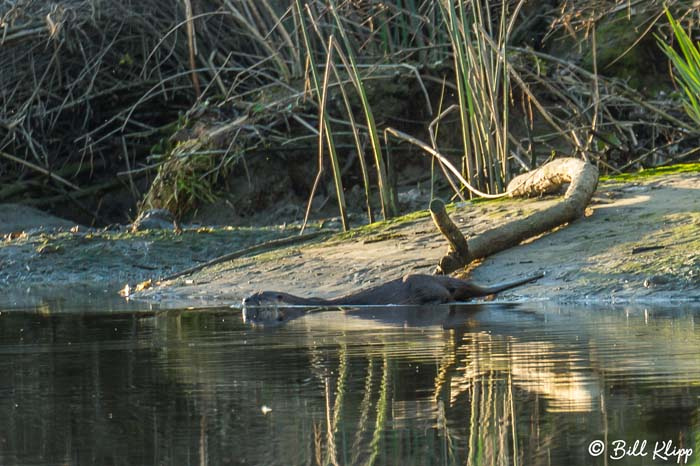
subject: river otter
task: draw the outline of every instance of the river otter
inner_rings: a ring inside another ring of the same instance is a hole
[[[543,277],[544,273],[537,273],[518,280],[487,286],[478,285],[470,281],[451,277],[419,274],[411,274],[368,289],[333,299],[305,298],[281,292],[271,291],[258,292],[242,300],[244,321],[257,322],[283,321],[286,315],[280,308],[287,306],[330,306],[373,305],[415,305],[438,304],[460,301],[476,297],[486,296],[536,280]]]

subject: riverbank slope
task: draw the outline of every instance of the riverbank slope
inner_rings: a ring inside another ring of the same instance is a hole
[[[601,181],[586,217],[484,260],[470,271],[467,278],[486,284],[513,279],[537,270],[547,273],[544,279],[500,294],[498,300],[523,300],[645,302],[680,300],[700,300],[700,175],[696,170],[665,175]],[[410,273],[431,273],[447,247],[424,211],[408,216],[272,250],[219,263],[192,274],[158,284],[131,297],[162,306],[232,305],[254,291],[274,289],[304,296],[330,297],[367,287]],[[0,248],[0,282],[17,301],[29,293],[59,291],[63,287],[91,286],[114,294],[127,283],[133,285],[149,278],[157,279],[211,258],[264,241],[296,234],[295,227],[272,227],[261,229],[234,229],[226,227],[186,228],[182,235],[164,231],[130,233],[69,229],[61,220],[53,230],[50,224],[24,234],[9,234],[22,226],[21,215],[14,214],[15,226],[6,219],[3,225],[6,236]],[[539,199],[458,204],[449,212],[468,237],[557,202],[557,197]]]

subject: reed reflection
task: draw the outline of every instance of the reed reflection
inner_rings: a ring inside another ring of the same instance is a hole
[[[81,458],[98,458],[100,462],[112,462],[127,450],[131,463],[235,463],[241,461],[257,464],[561,464],[590,464],[585,448],[593,438],[668,438],[679,444],[695,443],[699,425],[700,337],[694,326],[695,311],[567,309],[493,305],[420,308],[366,309],[309,313],[273,329],[250,328],[231,310],[188,311],[102,315],[52,313],[49,305],[35,313],[7,312],[0,313],[0,371],[9,376],[0,385],[0,416],[9,421],[0,426],[2,464],[74,462]]]

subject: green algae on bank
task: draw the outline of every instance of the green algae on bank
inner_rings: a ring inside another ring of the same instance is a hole
[[[604,267],[592,267],[591,272],[610,274],[611,267],[619,275],[627,277],[640,277],[642,281],[651,279],[651,284],[664,285],[670,283],[681,287],[700,286],[700,212],[684,212],[682,213],[663,215],[656,219],[657,230],[648,235],[643,242],[637,240],[618,243],[614,246],[632,254],[633,248],[646,247],[660,247],[649,251],[633,254],[634,260],[624,256],[616,260],[609,259]],[[663,277],[663,280],[655,280],[655,277]],[[651,221],[647,216],[645,222]]]
[[[349,240],[379,241],[396,237],[402,237],[401,233],[390,233],[391,231],[401,229],[414,223],[429,218],[430,214],[429,210],[418,210],[407,214],[356,227],[346,232],[339,233],[328,239],[324,244],[331,246],[335,244]],[[445,206],[449,215],[468,215],[477,211],[481,214],[490,216],[494,220],[516,216],[520,216],[532,214],[537,209],[521,208],[522,204],[532,203],[534,199],[509,198],[504,198],[484,200],[476,199],[451,203]],[[521,207],[515,211],[507,207],[511,205],[517,205]]]
[[[645,180],[649,178],[658,176],[688,173],[700,173],[700,163],[685,163],[681,164],[677,164],[653,168],[644,169],[634,173],[624,173],[616,175],[611,175],[601,176],[598,181],[602,182],[614,181],[621,182],[627,182],[641,180]]]
[[[346,232],[339,233],[328,239],[325,244],[330,245],[352,239],[366,238],[376,234],[384,233],[386,230],[407,224],[411,222],[429,217],[430,213],[426,210],[420,210],[403,215],[352,228]]]
[[[0,283],[17,285],[25,283],[33,284],[104,283],[114,285],[154,278],[210,260],[223,254],[264,242],[289,236],[298,232],[297,228],[264,227],[260,228],[234,227],[205,227],[186,229],[179,234],[171,230],[121,231],[59,231],[54,233],[20,234],[0,242]]]

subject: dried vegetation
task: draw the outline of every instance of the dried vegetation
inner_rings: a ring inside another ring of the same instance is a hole
[[[329,183],[345,224],[344,194],[357,184],[364,200],[359,204],[371,219],[396,213],[396,190],[408,161],[422,165],[423,174],[409,182],[446,180],[460,196],[468,192],[444,165],[450,162],[476,189],[497,194],[522,168],[533,168],[558,153],[588,159],[605,175],[698,158],[698,125],[683,109],[684,94],[674,81],[665,55],[653,36],[674,47],[674,38],[661,2],[655,0],[603,2],[545,0],[458,3],[446,1],[352,2],[325,1],[205,0],[194,2],[75,0],[56,1],[20,0],[0,4],[0,202],[22,202],[52,208],[68,204],[96,224],[123,219],[108,210],[109,192],[128,193],[131,206],[170,208],[179,218],[235,184],[253,185],[255,176],[266,182],[265,161],[276,160],[306,175],[298,189],[305,197],[314,190],[313,175],[326,165],[334,175]],[[665,2],[691,39],[697,38],[698,12],[690,2]],[[434,166],[418,157],[398,132],[410,135],[443,156]]]

